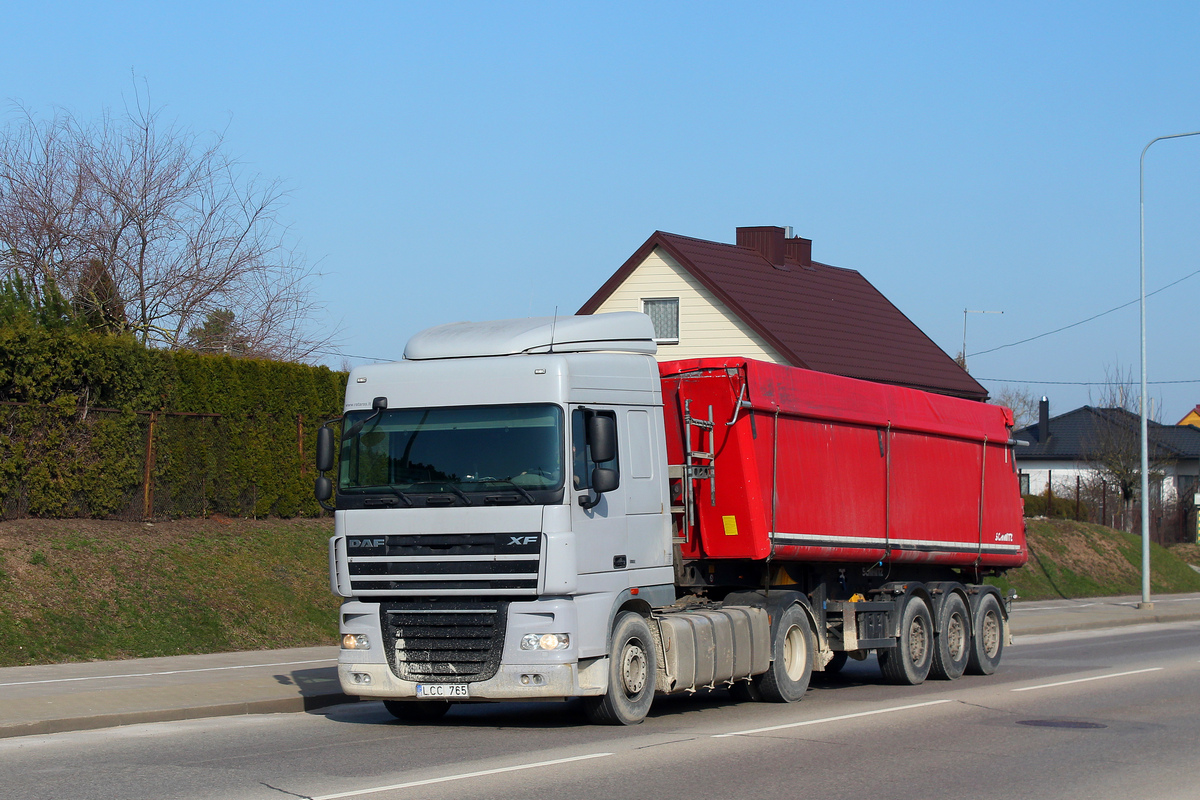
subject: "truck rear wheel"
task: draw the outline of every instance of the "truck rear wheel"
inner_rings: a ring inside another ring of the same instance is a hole
[[[917,685],[923,682],[929,674],[933,658],[934,641],[932,619],[928,606],[922,598],[916,595],[910,595],[905,604],[902,616],[899,640],[896,647],[879,651],[878,660],[884,679],[889,683],[901,685]]]
[[[791,703],[801,700],[807,691],[812,676],[814,648],[812,635],[807,615],[800,605],[792,605],[781,613],[772,645],[772,661],[768,671],[756,677],[754,683],[762,699],[769,702]]]
[[[947,596],[941,607],[930,675],[936,679],[953,680],[961,677],[966,668],[970,654],[971,632],[967,607],[960,594],[952,593]]]
[[[1000,605],[994,594],[989,593],[982,597],[975,612],[967,671],[974,675],[989,675],[995,672],[1002,656],[1004,644],[1003,637],[1004,625]]]
[[[413,722],[428,722],[438,720],[446,714],[450,706],[449,701],[402,701],[384,700],[383,704],[387,711],[398,720]]]
[[[592,723],[630,725],[640,723],[648,713],[654,697],[657,668],[657,655],[651,630],[645,619],[634,612],[624,612],[617,617],[612,634],[612,648],[609,660],[609,674],[608,689],[605,695],[583,698],[587,715]]]

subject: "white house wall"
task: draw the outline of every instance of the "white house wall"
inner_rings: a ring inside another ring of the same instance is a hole
[[[1088,468],[1076,461],[1066,461],[1056,462],[1038,461],[1036,467],[1022,466],[1018,455],[1018,467],[1020,474],[1029,476],[1029,493],[1035,495],[1045,495],[1048,477],[1053,481],[1053,493],[1059,497],[1074,497],[1077,478],[1081,478],[1084,485],[1096,475],[1096,470]],[[1193,480],[1196,473],[1195,463],[1187,463],[1180,468],[1173,464],[1160,468],[1164,476],[1161,501],[1172,502],[1177,499],[1178,478],[1180,474],[1191,476]],[[1190,502],[1190,497],[1184,499]]]
[[[596,309],[596,313],[623,311],[642,311],[642,299],[679,298],[679,344],[659,344],[657,358],[661,361],[705,357],[745,357],[783,364],[788,363],[783,357],[727,308],[707,289],[661,248],[656,247],[616,290]]]

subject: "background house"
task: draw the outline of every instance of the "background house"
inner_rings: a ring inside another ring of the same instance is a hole
[[[1041,399],[1038,423],[1015,431],[1013,438],[1030,443],[1014,449],[1023,494],[1044,495],[1049,484],[1055,497],[1079,497],[1090,506],[1094,520],[1128,528],[1133,504],[1129,503],[1140,486],[1140,418],[1124,408],[1082,407],[1051,418],[1048,399]],[[1200,427],[1185,425],[1165,425],[1148,420],[1148,442],[1151,504],[1161,524],[1186,532],[1200,473]],[[1124,522],[1117,514],[1124,513]]]
[[[792,236],[790,228],[762,226],[736,228],[736,244],[719,243],[656,231],[579,310],[579,314],[619,311],[644,311],[654,320],[661,361],[708,356],[741,356],[977,400],[986,400],[987,391],[856,271],[812,261],[812,240]]]
[[[1188,425],[1195,426],[1200,426],[1200,405],[1197,405],[1176,424],[1180,426]]]

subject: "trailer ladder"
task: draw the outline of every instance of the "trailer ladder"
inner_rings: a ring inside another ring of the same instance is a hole
[[[684,463],[678,474],[671,477],[681,477],[683,488],[683,509],[671,509],[685,512],[684,536],[675,536],[675,542],[687,541],[687,535],[695,524],[694,491],[693,481],[707,480],[709,484],[710,504],[715,505],[715,448],[713,412],[712,406],[708,406],[708,419],[696,419],[689,413],[692,400],[685,400],[683,418],[684,425],[683,436]],[[697,446],[693,448],[693,429],[696,430]]]

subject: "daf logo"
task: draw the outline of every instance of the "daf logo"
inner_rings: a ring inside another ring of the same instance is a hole
[[[537,541],[538,537],[536,536],[527,536],[523,537],[515,536],[511,536],[508,545],[511,546],[521,546],[531,544]]]
[[[371,539],[351,538],[347,540],[347,544],[348,548],[362,548],[381,547],[385,545],[386,539],[381,537]]]

